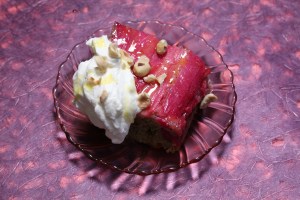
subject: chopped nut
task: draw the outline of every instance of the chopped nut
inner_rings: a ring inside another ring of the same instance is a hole
[[[97,80],[93,77],[89,77],[88,79],[88,83],[91,85],[96,85],[100,84],[101,80],[101,78]]]
[[[106,73],[107,68],[109,65],[104,57],[96,55],[97,56],[94,56],[95,61],[97,65],[96,69],[102,74]]]
[[[139,94],[138,99],[138,105],[141,110],[145,109],[146,108],[150,105],[151,102],[150,97],[148,94],[143,92],[144,93]]]
[[[121,54],[121,58],[127,62],[129,66],[132,66],[134,64],[134,60],[129,54],[129,53],[123,50],[120,50]]]
[[[93,54],[96,54],[96,44],[95,40],[92,40],[92,42],[90,48]]]
[[[157,54],[162,55],[165,53],[166,53],[168,44],[166,40],[163,39],[161,40],[157,43],[156,50]]]
[[[100,102],[103,103],[104,103],[108,96],[108,92],[105,90],[104,89],[100,97]]]
[[[112,43],[109,45],[108,51],[109,49],[109,56],[113,58],[120,58],[121,56],[120,52],[117,45],[118,44]]]
[[[143,55],[137,60],[138,61],[134,64],[133,71],[134,72],[136,76],[141,77],[143,77],[147,75],[150,71],[151,67],[149,63],[149,58],[147,56]]]
[[[162,84],[167,76],[164,72],[163,74],[162,74],[158,77],[157,78],[157,82],[158,80],[159,84]]]
[[[216,101],[218,99],[217,96],[211,93],[210,93],[206,95],[201,102],[200,107],[200,109],[202,109],[206,108],[209,104],[210,103]]]
[[[157,79],[155,75],[151,74],[148,75],[142,79],[147,83],[150,83],[156,81]]]
[[[122,61],[121,64],[122,69],[130,69],[130,65],[125,61]]]
[[[95,55],[94,58],[97,65],[97,66],[102,65],[104,65],[106,63],[104,57],[97,55]]]

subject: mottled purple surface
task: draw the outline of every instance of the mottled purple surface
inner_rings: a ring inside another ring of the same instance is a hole
[[[15,1],[1,0],[0,5],[0,134],[0,199],[180,199],[300,199],[300,36],[300,2],[279,0],[229,1],[167,1],[128,1],[122,4],[112,1],[92,1],[88,4],[80,1]],[[156,19],[164,22],[183,26],[190,31],[200,35],[224,55],[224,59],[234,74],[238,98],[236,117],[231,134],[231,143],[223,144],[210,154],[213,159],[214,154],[218,155],[218,163],[210,164],[208,158],[187,168],[173,173],[142,177],[123,174],[98,166],[80,154],[64,137],[56,123],[53,106],[52,89],[54,85],[59,65],[63,62],[74,45],[83,40],[95,30],[101,27],[111,26],[113,21],[136,20],[147,20]]]

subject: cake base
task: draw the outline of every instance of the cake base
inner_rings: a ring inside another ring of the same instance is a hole
[[[154,148],[161,148],[165,149],[166,152],[171,153],[175,152],[179,150],[179,147],[174,146],[169,140],[165,139],[161,133],[162,129],[153,119],[149,118],[137,117],[134,122],[131,126],[129,131],[128,138],[138,142],[141,143],[146,144]]]

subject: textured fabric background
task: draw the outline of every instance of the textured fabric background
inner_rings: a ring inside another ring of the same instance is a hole
[[[115,1],[77,1],[39,0],[14,1],[0,0],[0,195],[0,199],[182,199],[296,199],[300,198],[300,34],[300,1],[270,0],[220,1],[215,0],[157,1],[141,1],[129,0],[122,3]],[[63,62],[74,45],[83,40],[98,28],[111,26],[113,21],[142,20],[152,19],[183,26],[190,31],[200,35],[220,52],[233,72],[238,97],[235,122],[230,133],[231,143],[222,144],[212,153],[217,155],[219,159],[213,166],[208,158],[185,169],[172,173],[143,177],[124,174],[98,166],[83,156],[66,140],[55,120],[52,93],[59,65]]]

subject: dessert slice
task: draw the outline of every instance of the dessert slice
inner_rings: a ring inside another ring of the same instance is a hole
[[[182,47],[172,46],[165,46],[165,52],[157,51],[157,46],[160,40],[154,36],[134,29],[116,22],[114,25],[111,36],[111,40],[117,43],[118,47],[129,53],[135,59],[135,66],[133,67],[136,89],[139,94],[144,93],[150,97],[150,105],[137,114],[135,121],[131,126],[128,136],[138,141],[144,143],[157,147],[162,147],[171,152],[179,149],[184,140],[194,113],[198,105],[204,96],[207,85],[207,75],[211,72],[205,66],[203,61],[191,51]],[[141,58],[145,59],[150,68],[146,72],[141,75],[135,68],[137,63],[139,64]]]

